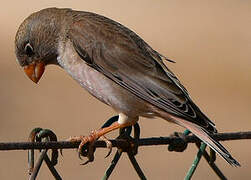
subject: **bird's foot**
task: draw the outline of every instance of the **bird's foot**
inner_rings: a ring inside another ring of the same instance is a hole
[[[78,136],[70,137],[68,140],[72,142],[80,142],[80,144],[78,148],[78,154],[80,159],[82,159],[81,156],[87,157],[87,161],[83,163],[81,163],[81,165],[85,165],[88,163],[93,161],[94,159],[94,153],[96,148],[95,147],[95,142],[96,142],[98,138],[101,138],[104,142],[105,140],[106,146],[109,150],[108,154],[104,157],[108,157],[111,154],[112,150],[112,145],[111,141],[108,140],[104,135],[100,137],[99,137],[98,132],[99,131],[92,131],[90,135],[88,136]]]
[[[96,141],[98,138],[95,131],[92,131],[90,135],[88,136],[78,136],[70,137],[68,140],[72,142],[80,142],[78,149],[78,154],[80,159],[82,159],[81,156],[87,157],[87,161],[81,164],[82,165],[84,165],[88,163],[93,161],[94,159],[94,155],[95,149],[94,145]]]
[[[104,138],[107,145],[107,146],[110,150],[107,156],[109,156],[109,155],[111,151],[111,143],[108,139],[103,136],[106,134],[114,130],[130,126],[135,124],[135,122],[129,122],[122,124],[117,123],[119,122],[114,122],[113,124],[107,127],[104,127],[98,130],[94,131],[93,130],[89,136],[77,136],[69,138],[68,140],[74,142],[80,142],[80,144],[78,150],[79,156],[81,160],[81,156],[87,157],[88,159],[85,163],[81,164],[84,165],[94,160],[95,145],[94,147],[94,145],[97,139],[101,137],[103,137],[103,140]]]

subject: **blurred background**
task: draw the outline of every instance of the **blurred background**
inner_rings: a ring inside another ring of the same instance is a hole
[[[91,130],[99,128],[107,119],[115,114],[109,107],[96,100],[86,92],[61,69],[55,66],[49,66],[38,85],[31,82],[25,75],[22,69],[18,66],[14,52],[14,40],[17,29],[23,20],[33,12],[49,7],[67,7],[79,10],[96,12],[119,22],[136,32],[157,51],[176,61],[176,64],[167,63],[168,67],[173,70],[188,90],[196,103],[216,124],[220,132],[250,131],[251,127],[251,27],[251,1],[217,0],[163,1],[144,0],[134,1],[117,1],[113,0],[99,1],[74,0],[65,2],[58,0],[33,1],[29,0],[21,1],[8,0],[2,3],[0,14],[0,53],[1,57],[0,66],[0,142],[26,141],[29,133],[34,127],[50,128],[57,134],[59,139],[63,140],[74,135],[88,135]],[[183,179],[195,156],[197,150],[194,145],[190,145],[184,153],[168,152],[166,146],[140,148],[137,158],[148,179]],[[64,179],[86,179],[93,180],[100,179],[112,160],[115,150],[110,157],[103,159],[107,151],[103,149],[97,149],[95,161],[85,166],[81,166],[75,150],[64,150],[64,157],[59,157],[59,163],[56,167]],[[251,144],[250,140],[222,142],[231,153],[241,164],[242,168],[233,168],[219,157],[216,162],[229,179],[250,179],[251,159],[250,152]],[[0,151],[0,179],[27,179],[27,151]],[[167,136],[176,131],[183,131],[183,129],[160,119],[140,119],[142,137]],[[110,179],[138,179],[125,154]],[[211,170],[203,158],[193,179],[218,179]],[[45,164],[39,174],[39,179],[53,179]],[[109,134],[110,138],[116,137],[118,132]]]

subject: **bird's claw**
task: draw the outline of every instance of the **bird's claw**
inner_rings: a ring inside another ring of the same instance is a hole
[[[85,165],[89,163],[89,162],[93,162],[92,161],[88,159],[86,162],[82,163],[79,164],[81,165]]]
[[[94,145],[97,139],[96,132],[94,131],[88,136],[78,136],[70,137],[68,140],[72,142],[80,142],[80,144],[78,148],[78,156],[82,161],[82,156],[87,157],[88,160],[80,165],[86,165],[88,163],[93,161],[94,159],[95,146]]]
[[[112,150],[112,145],[111,141],[106,138],[105,136],[102,136],[100,137],[102,141],[103,140],[106,144],[106,146],[109,150],[106,156],[104,157],[106,158],[111,154]]]
[[[68,140],[72,142],[80,142],[78,149],[78,156],[82,161],[82,156],[87,157],[88,160],[86,162],[82,163],[81,164],[81,165],[85,165],[94,160],[94,155],[95,149],[96,149],[94,145],[96,141],[98,138],[96,131],[92,131],[90,135],[88,136],[78,136],[70,137]],[[109,150],[105,158],[109,156],[111,154],[112,150],[112,145],[111,141],[110,141],[104,136],[99,137],[104,141],[105,141],[106,145],[106,146]]]

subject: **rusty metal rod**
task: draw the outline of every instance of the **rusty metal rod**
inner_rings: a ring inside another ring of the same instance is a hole
[[[78,148],[79,144],[79,142],[57,141],[59,142],[4,142],[0,143],[0,150],[18,150],[37,149],[67,149]],[[152,138],[142,138],[138,140],[138,145],[141,146],[166,145],[169,144],[173,141],[179,140],[182,138],[176,137],[154,137]],[[219,133],[212,135],[215,139],[219,141],[236,140],[247,139],[251,139],[251,130],[246,132],[222,133]],[[124,148],[124,147],[128,147],[129,145],[128,141],[121,139],[117,139],[115,140],[111,140],[112,144],[113,147]],[[190,136],[186,136],[186,141],[187,143],[191,143],[200,142],[200,141],[197,137],[193,135],[188,135]],[[97,148],[106,148],[106,143],[103,141],[98,141],[94,143]]]

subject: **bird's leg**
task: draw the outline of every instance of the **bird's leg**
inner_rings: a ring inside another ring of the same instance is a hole
[[[118,123],[119,122],[114,122],[111,126],[105,127],[98,130],[92,131],[90,135],[88,136],[80,136],[70,137],[70,139],[69,140],[73,142],[79,142],[80,140],[80,144],[78,150],[79,155],[83,155],[83,148],[88,142],[89,144],[88,150],[86,155],[83,156],[87,156],[88,160],[87,163],[93,161],[94,144],[97,139],[112,131],[117,129],[126,127],[131,126],[135,124],[135,121],[129,121],[131,122],[126,122],[122,124]],[[84,164],[86,164],[85,162]]]

